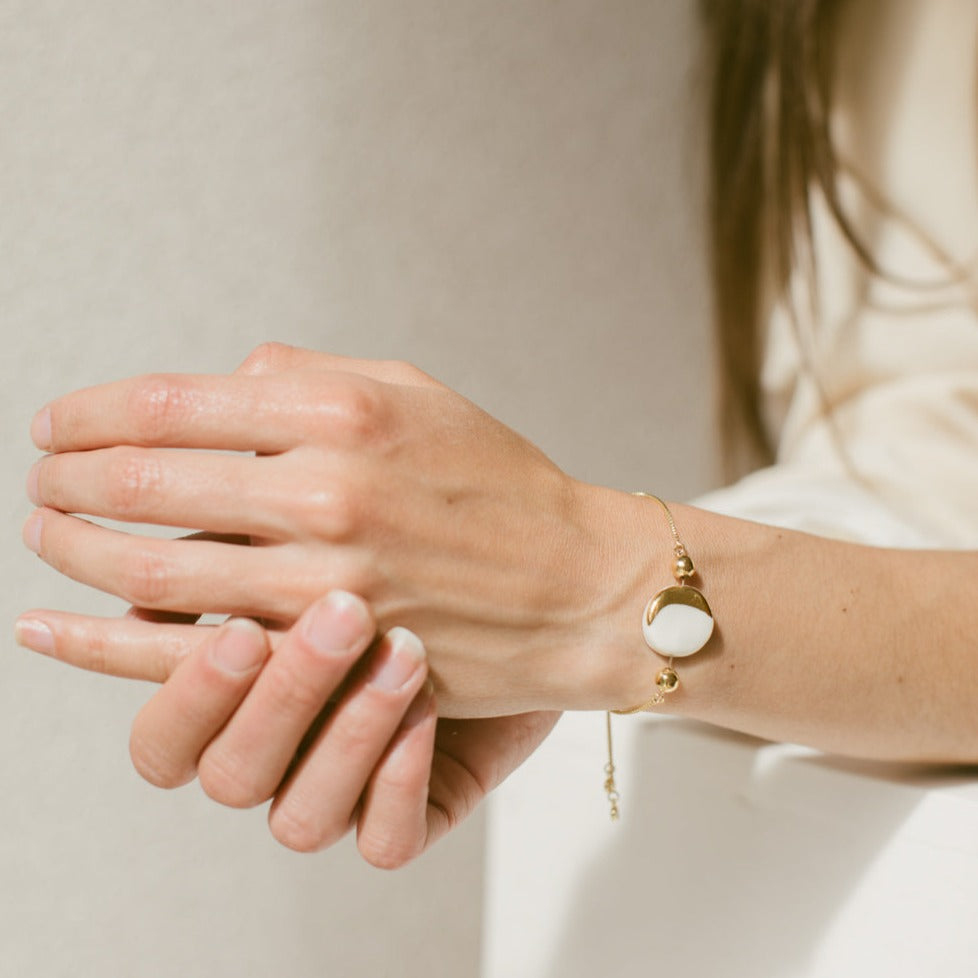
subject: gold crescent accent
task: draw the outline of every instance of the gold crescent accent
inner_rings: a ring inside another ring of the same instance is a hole
[[[712,612],[704,595],[696,588],[690,585],[674,585],[665,588],[656,593],[650,600],[646,608],[646,623],[650,625],[658,612],[668,605],[679,604],[691,607],[704,613],[713,619]]]

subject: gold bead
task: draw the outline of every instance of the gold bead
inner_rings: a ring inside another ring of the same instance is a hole
[[[684,578],[693,576],[695,570],[692,559],[685,553],[675,559],[673,571],[674,575],[677,580],[681,580]]]
[[[660,670],[656,678],[656,686],[664,693],[672,693],[679,687],[679,678],[674,669],[668,667]]]

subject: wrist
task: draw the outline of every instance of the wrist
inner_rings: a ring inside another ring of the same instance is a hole
[[[666,662],[647,647],[642,634],[642,614],[651,594],[670,583],[673,541],[667,522],[657,505],[625,492],[580,483],[578,490],[580,521],[586,542],[575,575],[575,588],[582,614],[577,623],[577,632],[559,682],[565,707],[575,709],[619,709],[647,700],[655,687],[655,677]]]
[[[670,659],[651,650],[643,637],[643,614],[652,595],[677,583],[673,575],[675,541],[666,514],[656,500],[606,488],[581,485],[580,490],[580,522],[586,529],[587,543],[576,583],[580,603],[587,613],[577,620],[572,654],[568,655],[561,700],[563,708],[626,710],[651,699],[656,690],[656,678]],[[704,594],[718,622],[728,619],[731,586],[742,578],[745,564],[764,563],[764,548],[781,535],[774,529],[759,535],[755,526],[682,504],[668,504],[679,533],[697,569],[690,583]],[[715,700],[728,698],[735,664],[729,648],[723,655],[723,669],[718,667],[725,640],[718,626],[696,655],[677,656],[674,665],[681,678],[680,688],[658,706],[656,711],[702,717],[710,714]]]

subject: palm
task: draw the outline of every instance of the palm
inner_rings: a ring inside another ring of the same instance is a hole
[[[485,796],[519,766],[540,744],[552,730],[560,716],[559,712],[537,711],[518,715],[475,719],[442,719],[438,721],[428,798],[427,815],[428,830],[427,845],[431,844],[461,821],[483,800]]]

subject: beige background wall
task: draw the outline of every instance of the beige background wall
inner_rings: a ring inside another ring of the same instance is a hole
[[[576,476],[685,497],[708,486],[712,470],[704,275],[696,204],[697,148],[686,122],[697,93],[691,67],[693,33],[687,4],[630,0],[544,2],[268,0],[89,0],[0,0],[0,433],[6,453],[1,472],[0,620],[36,604],[115,614],[121,604],[61,580],[20,546],[20,526],[29,510],[21,485],[34,454],[27,438],[28,419],[46,399],[71,388],[147,370],[226,371],[266,337],[342,352],[412,359],[530,436]],[[360,864],[350,844],[312,858],[287,853],[266,835],[262,814],[221,811],[192,787],[167,795],[140,782],[127,763],[127,726],[149,688],[79,673],[15,648],[10,640],[0,664],[0,773],[7,792],[0,810],[0,972],[20,976],[151,976],[476,975],[480,956],[483,818],[478,818],[409,870],[387,876]]]

